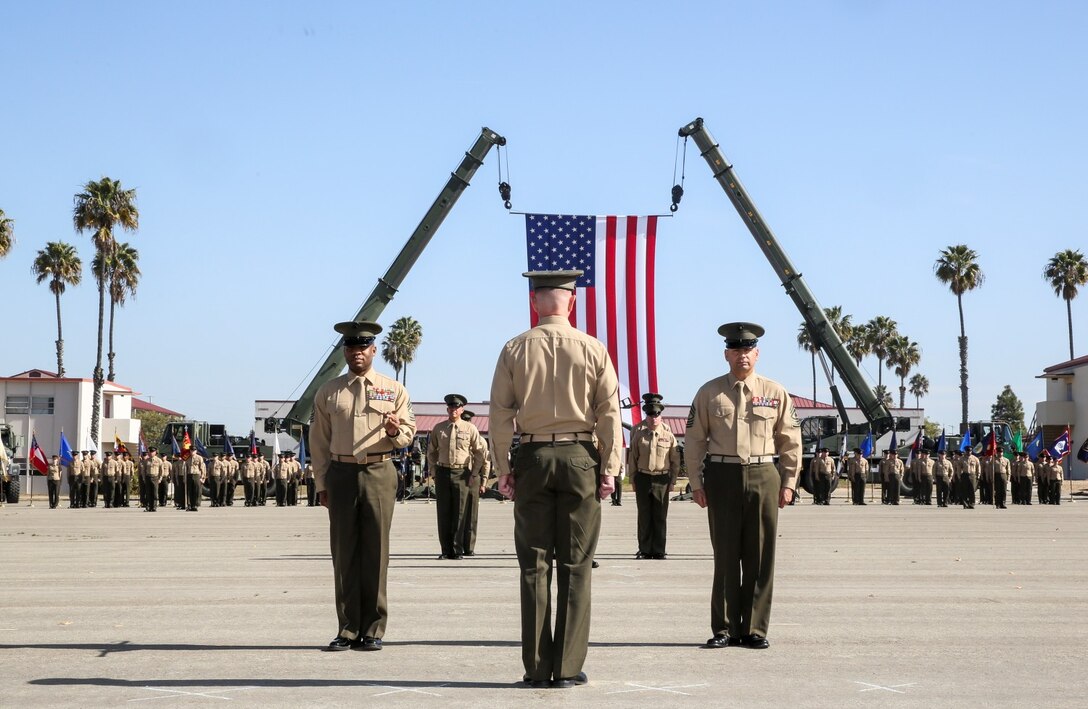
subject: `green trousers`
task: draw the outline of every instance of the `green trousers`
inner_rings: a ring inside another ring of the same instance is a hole
[[[397,473],[391,461],[378,462],[365,465],[335,462],[330,464],[326,479],[326,492],[330,525],[330,543],[335,585],[335,597],[340,637],[355,639],[360,636],[382,638],[385,631],[388,613],[386,595],[390,529],[395,503]]]
[[[474,554],[477,535],[479,503],[480,496],[479,489],[479,476],[473,478],[474,482],[469,485],[468,496],[466,503],[466,522],[464,526],[464,532],[462,545],[465,554],[468,555]]]
[[[515,545],[521,571],[520,583],[523,665],[531,680],[574,677],[582,670],[588,648],[591,604],[591,567],[600,531],[601,509],[597,498],[599,455],[589,442],[561,442],[557,443],[528,443],[520,446],[513,466],[515,485],[514,523]],[[553,631],[551,605],[551,585],[554,559],[557,577],[556,608]]]
[[[668,488],[672,478],[669,474],[657,475],[650,475],[643,473],[636,473],[634,477],[635,492],[637,508],[637,532],[639,552],[645,557],[663,556],[666,552],[667,518],[669,502]]]
[[[438,536],[442,554],[447,557],[462,556],[464,552],[464,544],[465,529],[468,519],[471,471],[467,469],[452,470],[442,466],[436,466],[435,479],[435,492],[437,507]]]
[[[711,596],[711,623],[714,635],[727,634],[736,637],[752,634],[767,635],[772,599],[779,498],[781,483],[780,476],[773,462],[748,465],[708,462],[705,466],[703,483],[706,496],[710,533],[714,557],[714,573]]]

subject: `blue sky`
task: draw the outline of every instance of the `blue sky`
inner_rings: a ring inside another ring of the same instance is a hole
[[[983,419],[1003,386],[1010,383],[1031,414],[1045,387],[1034,376],[1068,356],[1065,307],[1039,276],[1049,256],[1086,243],[1085,43],[1088,6],[1073,2],[842,2],[692,3],[380,3],[206,2],[6,3],[0,11],[3,100],[0,206],[15,223],[17,246],[0,265],[0,294],[8,315],[0,372],[56,367],[54,298],[30,274],[30,262],[48,240],[69,240],[90,262],[91,241],[71,228],[72,199],[85,182],[106,175],[137,191],[142,227],[121,237],[139,249],[144,276],[137,297],[118,313],[117,378],[163,405],[244,433],[252,426],[253,399],[291,398],[335,339],[330,325],[353,316],[484,124],[506,136],[515,210],[542,212],[639,214],[668,212],[677,128],[701,115],[779,240],[823,306],[840,305],[858,321],[889,315],[923,351],[919,370],[931,381],[926,414],[952,429],[959,419],[956,299],[931,274],[940,248],[964,242],[979,252],[987,281],[964,299],[970,347],[971,417]],[[798,394],[812,395],[810,360],[795,344],[800,317],[727,199],[691,145],[683,204],[659,231],[659,376],[667,402],[684,404],[702,382],[724,371],[718,324],[743,318],[766,326],[760,369]],[[381,320],[415,316],[425,337],[407,377],[414,400],[437,400],[450,390],[485,399],[498,348],[526,326],[523,221],[501,208],[493,151]],[[90,278],[62,298],[69,374],[90,377],[95,355],[96,294]],[[1072,303],[1079,356],[1088,344],[1086,295]],[[863,366],[876,381],[876,359]]]

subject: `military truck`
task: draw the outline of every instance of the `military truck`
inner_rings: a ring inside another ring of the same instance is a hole
[[[0,465],[3,469],[0,473],[0,496],[8,503],[15,504],[19,502],[20,496],[20,466],[14,462],[17,453],[20,447],[20,439],[9,424],[0,422],[0,442],[3,446],[6,454],[6,462],[0,460]]]

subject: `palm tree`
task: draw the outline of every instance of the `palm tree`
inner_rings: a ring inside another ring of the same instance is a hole
[[[920,351],[917,343],[910,341],[908,337],[902,335],[898,335],[889,342],[888,351],[888,368],[894,367],[894,372],[900,379],[900,408],[905,408],[906,384],[906,379],[913,367],[920,363]]]
[[[848,353],[855,359],[856,363],[860,366],[862,359],[867,355],[871,353],[870,344],[869,327],[869,323],[864,323],[852,327],[849,339],[845,342]]]
[[[1069,356],[1070,360],[1074,359],[1073,333],[1071,311],[1071,300],[1077,296],[1079,287],[1088,283],[1088,263],[1081,251],[1068,249],[1058,253],[1050,259],[1042,274],[1054,290],[1055,294],[1066,301],[1069,341]]]
[[[910,393],[916,397],[916,408],[920,408],[920,399],[929,393],[929,382],[927,377],[919,373],[915,373],[911,378],[909,382],[910,389]]]
[[[961,423],[961,432],[966,429],[968,418],[968,342],[966,334],[962,303],[962,295],[967,292],[979,288],[984,281],[984,275],[978,263],[978,254],[967,246],[960,244],[942,249],[934,266],[935,277],[942,283],[946,284],[956,296],[959,313],[960,331],[959,339],[961,404],[962,408]]]
[[[50,291],[55,295],[56,304],[58,336],[56,342],[58,376],[63,377],[65,373],[63,361],[63,342],[60,297],[66,290],[67,285],[79,285],[82,277],[82,263],[73,245],[62,242],[48,242],[45,248],[39,251],[32,265],[32,270],[39,285],[48,279]]]
[[[117,306],[123,306],[130,294],[134,299],[141,274],[138,264],[139,252],[127,243],[116,243],[113,252],[104,257],[97,253],[92,262],[92,269],[96,278],[107,282],[110,295],[110,301],[108,345],[108,368],[107,380],[116,381],[115,369],[114,334],[115,310]]]
[[[114,229],[118,227],[131,231],[138,229],[139,221],[135,190],[123,190],[119,181],[104,177],[98,181],[88,181],[74,199],[73,221],[76,231],[90,231],[92,241],[98,254],[111,254],[115,247]],[[99,294],[98,321],[98,332],[95,368],[93,374],[94,387],[92,405],[91,440],[99,445],[101,395],[104,379],[102,368],[102,355],[105,312],[105,293],[108,284],[104,278],[97,278]]]
[[[14,232],[14,221],[6,216],[3,210],[0,208],[0,258],[6,257],[15,243]]]
[[[395,379],[399,381],[401,368],[404,366],[403,355],[403,349],[395,333],[389,332],[383,340],[381,354],[384,361],[394,368],[395,374]]]
[[[867,338],[870,352],[878,358],[878,385],[882,385],[882,371],[884,367],[884,362],[888,355],[889,342],[897,336],[897,322],[886,316],[876,316],[867,323]]]
[[[879,401],[883,402],[889,409],[893,404],[892,396],[885,385],[879,384],[874,389],[874,394]]]
[[[399,354],[403,368],[402,382],[406,385],[406,379],[407,365],[413,361],[415,352],[422,340],[422,330],[420,325],[413,317],[405,316],[396,320],[391,327],[388,337],[394,339],[400,349]]]
[[[817,375],[816,368],[816,355],[820,348],[815,345],[811,336],[807,325],[803,322],[798,330],[797,339],[798,348],[810,353],[811,357],[813,392],[812,401],[816,402]]]

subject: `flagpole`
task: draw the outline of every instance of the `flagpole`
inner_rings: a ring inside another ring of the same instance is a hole
[[[30,462],[31,453],[28,449],[27,464],[28,494],[28,507],[34,507],[33,498],[33,472],[34,468]],[[36,443],[36,431],[32,431],[32,441]]]

